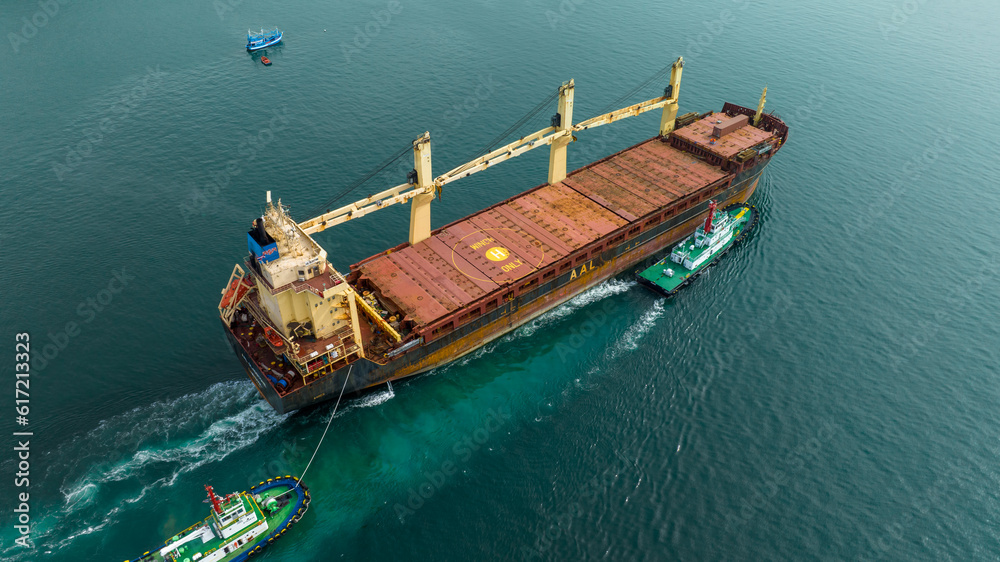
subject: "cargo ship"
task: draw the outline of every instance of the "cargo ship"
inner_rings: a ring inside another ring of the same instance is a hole
[[[574,124],[574,82],[559,87],[557,111],[549,126],[489,152],[440,176],[431,175],[431,136],[427,132],[412,143],[414,166],[405,183],[299,223],[268,191],[266,209],[247,234],[248,254],[242,265],[236,264],[217,308],[229,342],[261,396],[280,414],[431,370],[471,352],[618,273],[643,262],[692,233],[702,223],[712,200],[723,206],[744,202],[752,195],[765,168],[787,140],[788,127],[775,113],[765,113],[766,87],[755,109],[726,102],[719,112],[677,114],[683,58],[668,67],[670,78],[663,95]],[[548,182],[432,231],[429,207],[446,185],[544,145],[550,150]],[[335,268],[313,234],[396,204],[410,203],[409,241],[351,265],[345,274]],[[566,152],[578,133],[654,110],[662,110],[658,135],[567,174]]]

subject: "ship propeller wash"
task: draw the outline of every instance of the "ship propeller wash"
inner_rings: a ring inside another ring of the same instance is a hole
[[[228,339],[258,391],[281,414],[337,397],[342,388],[351,393],[432,369],[473,351],[617,273],[641,263],[694,232],[708,214],[711,200],[723,207],[745,202],[753,193],[763,170],[788,138],[788,127],[777,115],[764,113],[766,87],[756,110],[727,102],[719,112],[677,114],[683,59],[669,66],[670,80],[661,96],[576,123],[573,119],[574,83],[570,80],[559,88],[557,112],[549,125],[439,176],[432,176],[430,133],[425,133],[413,142],[414,169],[404,183],[300,223],[292,219],[287,208],[267,195],[266,209],[247,234],[248,256],[235,266],[218,308]],[[431,230],[430,203],[450,183],[545,145],[550,152],[547,182],[462,219]],[[402,202],[410,204],[409,241],[339,271],[311,235]],[[567,174],[567,148],[580,132],[654,110],[662,110],[658,135]]]

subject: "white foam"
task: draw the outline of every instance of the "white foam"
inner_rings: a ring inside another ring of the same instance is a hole
[[[621,352],[636,350],[640,341],[655,325],[657,320],[664,315],[665,307],[664,309],[665,299],[659,299],[653,303],[653,307],[646,311],[638,321],[628,328],[616,344],[612,350],[612,356],[615,357]]]
[[[148,448],[137,451],[131,459],[107,472],[101,481],[116,481],[132,477],[135,473],[149,465],[160,462],[182,463],[179,473],[188,472],[208,463],[218,461],[258,440],[260,436],[273,428],[288,415],[277,415],[268,405],[258,402],[242,411],[214,422],[198,436],[179,446],[162,449]]]
[[[111,521],[111,517],[107,517],[99,524],[95,526],[88,526],[85,528],[69,535],[54,546],[53,550],[58,550],[70,544],[74,540],[79,537],[94,533],[106,527]]]
[[[79,449],[83,462],[91,462],[83,477],[63,487],[64,504],[51,523],[51,527],[38,533],[36,540],[40,541],[49,536],[66,536],[55,545],[54,550],[62,549],[76,538],[94,533],[115,522],[124,508],[137,503],[155,489],[171,487],[180,475],[190,472],[206,464],[219,461],[257,441],[261,436],[279,426],[288,415],[277,415],[266,403],[256,400],[256,393],[250,381],[216,383],[203,391],[140,407],[101,421],[96,428],[67,446],[66,454],[72,456]],[[85,517],[88,526],[78,530],[67,529],[64,521],[91,506],[104,484],[133,479],[143,484],[140,490],[121,500],[119,506],[104,514],[103,521],[95,525],[93,517]],[[170,464],[169,473],[148,484],[142,478],[152,470],[163,472],[163,464]],[[113,463],[105,460],[109,455],[125,453],[125,459]],[[109,444],[115,449],[93,461],[93,452],[108,451]],[[186,434],[194,437],[178,438],[178,434]]]
[[[468,354],[460,360],[459,365],[465,365],[474,360],[493,352],[497,347],[496,343],[490,343],[479,348],[472,353]]]
[[[611,279],[587,290],[552,310],[545,313],[520,327],[512,333],[511,337],[530,337],[540,329],[570,315],[576,311],[589,305],[615,295],[626,292],[636,285],[636,281],[627,281],[616,279]]]
[[[373,407],[382,404],[395,397],[394,391],[390,389],[382,391],[368,394],[360,398],[351,404],[351,406],[361,408]]]
[[[576,307],[581,307],[604,299],[608,297],[626,292],[636,285],[637,281],[632,280],[611,279],[586,291],[570,300],[567,304]]]
[[[485,355],[493,352],[496,348],[496,343],[489,343],[463,356],[459,359],[448,363],[431,371],[432,373],[437,374],[445,373],[455,366],[464,366],[473,361]]]
[[[64,494],[66,504],[69,507],[83,506],[88,504],[94,499],[97,488],[96,484],[90,482],[86,482],[81,485]]]
[[[120,447],[129,447],[131,439],[139,439],[135,453],[125,461],[108,466],[103,462],[90,467],[86,475],[64,491],[66,514],[72,511],[74,506],[83,506],[78,502],[94,495],[102,484],[140,477],[145,470],[156,464],[169,463],[177,465],[170,477],[160,478],[156,483],[169,487],[179,475],[194,470],[203,465],[221,460],[229,455],[254,443],[265,433],[275,428],[287,415],[277,415],[268,405],[257,401],[237,412],[212,422],[196,436],[170,447],[169,430],[162,427],[166,422],[160,418],[172,412],[176,422],[193,430],[195,421],[209,422],[208,414],[218,414],[223,406],[234,407],[234,400],[245,401],[253,398],[250,382],[244,384],[222,383],[214,385],[201,393],[184,396],[168,402],[159,402],[104,421],[84,439],[96,441],[104,438],[105,433],[121,424],[128,428],[123,431],[128,436],[114,441]],[[148,486],[132,501],[138,501],[147,491]]]
[[[626,281],[615,279],[611,279],[587,290],[557,307],[542,314],[495,341],[481,347],[457,360],[435,369],[433,373],[438,374],[446,372],[454,366],[464,366],[484,356],[493,352],[497,349],[497,342],[508,342],[527,337],[531,337],[540,329],[556,322],[589,305],[614,295],[624,293],[636,285],[636,281]]]

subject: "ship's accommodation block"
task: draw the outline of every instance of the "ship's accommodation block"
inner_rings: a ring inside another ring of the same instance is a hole
[[[323,339],[342,329],[352,327],[351,300],[353,295],[349,288],[326,261],[326,253],[275,205],[269,205],[268,211],[257,223],[263,225],[263,230],[258,226],[248,234],[259,274],[256,279],[260,303],[275,326],[288,340],[296,336]],[[270,254],[255,252],[254,242],[270,242],[276,249]]]

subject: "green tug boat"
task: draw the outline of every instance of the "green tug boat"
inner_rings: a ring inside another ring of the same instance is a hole
[[[212,506],[210,516],[165,541],[162,547],[145,553],[131,562],[241,562],[256,554],[279,538],[304,515],[310,502],[309,490],[292,475],[269,479],[250,488],[249,492],[231,493],[222,498],[216,495],[211,486],[206,486],[209,501]]]
[[[682,288],[692,281],[703,271],[712,265],[730,248],[745,237],[757,222],[758,214],[756,207],[745,204],[735,204],[718,211],[713,200],[709,206],[709,212],[704,224],[698,226],[695,232],[673,247],[671,254],[636,275],[640,283],[669,297],[673,296]]]

